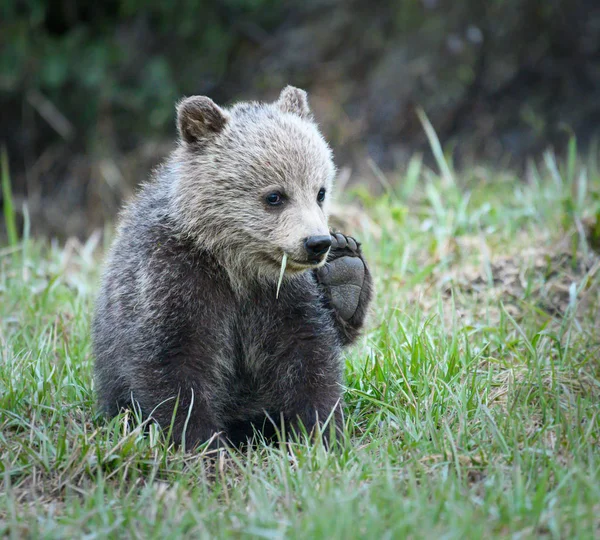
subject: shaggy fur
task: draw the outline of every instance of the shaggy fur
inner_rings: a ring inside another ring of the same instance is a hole
[[[307,260],[305,238],[328,234],[327,210],[334,173],[331,151],[313,122],[304,91],[287,86],[274,104],[241,103],[225,111],[206,97],[190,97],[178,105],[179,146],[151,182],[144,186],[124,213],[105,270],[93,324],[96,386],[101,409],[110,416],[133,403],[167,430],[172,422],[174,439],[193,447],[220,433],[220,440],[236,444],[246,441],[256,428],[269,436],[282,420],[288,433],[302,425],[309,433],[332,414],[339,427],[341,415],[342,348],[355,340],[363,324],[371,293],[371,279],[357,242],[342,235],[332,237],[332,248],[321,262]],[[287,269],[278,299],[275,294],[283,253],[288,255]],[[283,204],[270,207],[265,198],[272,192],[282,193]],[[325,201],[318,202],[318,193],[325,188]]]

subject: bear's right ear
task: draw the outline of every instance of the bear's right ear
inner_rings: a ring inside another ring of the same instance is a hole
[[[193,96],[183,99],[177,106],[177,120],[178,130],[181,138],[188,143],[205,142],[223,130],[229,118],[229,114],[206,96]]]
[[[308,102],[307,93],[303,90],[289,85],[284,88],[275,104],[281,111],[298,115],[299,116],[304,119],[311,119],[312,116]]]

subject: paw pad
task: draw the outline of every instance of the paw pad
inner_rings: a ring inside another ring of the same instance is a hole
[[[328,263],[318,270],[317,274],[320,282],[328,287],[332,305],[342,319],[349,320],[355,313],[358,307],[359,303],[365,276],[365,266],[360,257],[345,256],[336,259]]]

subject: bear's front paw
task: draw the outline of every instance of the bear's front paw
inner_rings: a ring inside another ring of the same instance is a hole
[[[352,238],[339,233],[331,234],[332,244],[327,263],[317,271],[317,277],[319,282],[326,287],[331,304],[341,318],[346,321],[350,320],[358,309],[365,280],[365,264],[360,255],[359,244]]]

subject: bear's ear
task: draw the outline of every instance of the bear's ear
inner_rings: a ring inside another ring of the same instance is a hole
[[[296,114],[302,118],[307,119],[311,118],[312,116],[308,102],[307,95],[305,91],[289,85],[284,88],[275,104],[281,111],[289,113]]]
[[[229,118],[229,114],[217,105],[209,98],[205,96],[194,96],[183,99],[177,106],[177,120],[178,130],[181,138],[188,143],[203,142],[208,140],[223,130]]]

